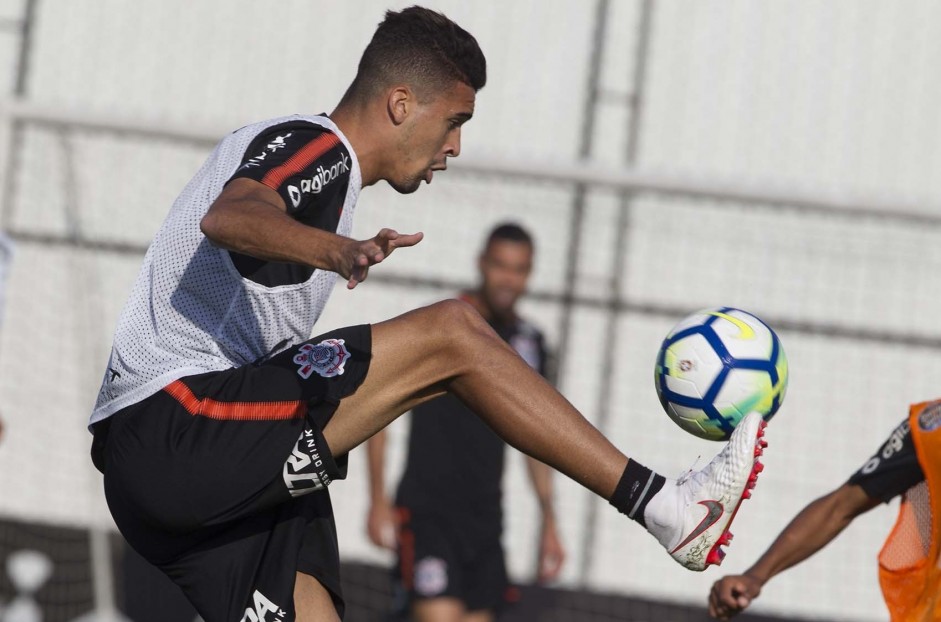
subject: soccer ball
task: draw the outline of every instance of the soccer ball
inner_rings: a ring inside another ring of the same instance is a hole
[[[670,418],[686,431],[703,438],[713,440],[727,440],[743,416],[752,411],[760,412],[766,422],[771,419],[780,406],[785,394],[788,378],[788,363],[779,339],[771,328],[754,315],[730,306],[699,311],[682,320],[667,335],[658,353],[655,371],[655,383],[660,401]]]

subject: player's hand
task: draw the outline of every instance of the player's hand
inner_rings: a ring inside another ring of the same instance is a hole
[[[358,284],[366,279],[370,267],[383,261],[397,248],[414,246],[422,240],[424,234],[420,232],[413,234],[400,234],[392,229],[384,228],[373,238],[361,241],[352,241],[345,250],[342,269],[337,271],[342,275],[348,278],[347,288],[352,289]]]
[[[375,501],[371,504],[367,518],[367,533],[371,541],[376,545],[393,551],[397,549],[398,519],[395,510],[388,500]]]
[[[760,594],[762,583],[756,578],[746,574],[744,575],[731,575],[723,577],[714,583],[711,590],[709,601],[709,615],[720,620],[728,620],[745,609]]]
[[[538,566],[538,583],[550,582],[556,579],[560,574],[566,555],[558,535],[554,519],[550,518],[544,520],[541,539]]]

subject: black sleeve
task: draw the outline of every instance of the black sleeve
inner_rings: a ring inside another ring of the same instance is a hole
[[[537,369],[541,375],[547,379],[554,387],[557,383],[557,375],[556,362],[552,354],[549,350],[545,340],[545,336],[540,332],[538,333],[539,353],[539,357],[540,363]]]
[[[886,502],[902,494],[915,485],[924,480],[924,475],[916,455],[908,419],[906,418],[892,433],[875,454],[855,473],[849,478],[848,483],[859,485],[869,497]]]
[[[552,383],[555,384],[554,374],[543,334],[539,329],[524,320],[520,320],[510,328],[497,328],[497,331],[526,362],[531,367]]]
[[[253,179],[275,190],[284,200],[288,214],[302,221],[316,221],[321,219],[315,212],[338,212],[342,207],[349,181],[351,162],[350,154],[337,135],[328,129],[308,122],[290,122],[270,127],[255,138],[247,149],[239,167],[230,179],[243,178]],[[329,228],[330,223],[306,222],[320,228]]]
[[[245,178],[257,181],[275,190],[282,197],[289,215],[303,224],[329,232],[336,232],[342,214],[350,179],[351,155],[333,131],[306,121],[292,121],[267,128],[253,140],[244,154],[240,165],[230,179]],[[310,266],[281,262],[270,262],[233,251],[228,251],[234,266],[243,277],[269,287],[301,283],[309,279],[314,269]]]

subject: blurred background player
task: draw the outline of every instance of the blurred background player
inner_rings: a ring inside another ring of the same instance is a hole
[[[941,531],[941,401],[912,404],[909,417],[898,426],[875,454],[842,486],[806,506],[779,535],[764,555],[742,575],[725,576],[713,585],[709,600],[710,615],[724,621],[745,609],[757,597],[769,579],[813,555],[831,541],[860,514],[901,495],[902,501],[898,519],[879,555],[879,578],[885,600],[894,622],[941,620],[941,568],[939,564],[939,535]]]
[[[418,406],[412,412],[407,461],[394,508],[384,489],[385,431],[369,440],[369,463],[371,504],[367,527],[370,539],[377,545],[398,550],[397,588],[407,593],[412,616],[417,622],[463,621],[487,622],[503,604],[508,583],[502,544],[502,477],[506,444],[456,397],[449,394]],[[516,303],[526,289],[533,263],[534,245],[529,233],[516,224],[501,224],[492,230],[478,259],[479,285],[475,290],[462,293],[461,299],[471,304],[532,368],[547,376],[547,353],[542,332],[517,314]],[[565,556],[557,531],[552,500],[551,470],[544,464],[529,457],[526,463],[542,516],[538,569],[539,581],[549,581],[557,577]]]

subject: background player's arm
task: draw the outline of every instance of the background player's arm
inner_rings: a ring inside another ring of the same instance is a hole
[[[559,539],[555,514],[553,506],[552,481],[552,469],[540,461],[527,456],[527,466],[532,485],[538,501],[542,516],[542,524],[538,564],[538,578],[540,582],[554,580],[559,574],[565,558],[565,552]]]
[[[725,621],[740,612],[759,594],[764,584],[774,576],[813,555],[831,541],[860,514],[865,512],[880,504],[880,500],[869,496],[859,485],[847,483],[830,493],[814,501],[804,508],[779,535],[769,548],[756,563],[743,574],[723,577],[712,586],[709,602],[709,615]]]
[[[416,245],[422,238],[422,233],[407,235],[385,228],[373,238],[361,242],[303,224],[288,215],[284,201],[276,191],[252,179],[238,178],[229,182],[201,221],[200,226],[205,236],[217,246],[264,260],[297,263],[338,273],[347,280],[350,289],[366,278],[369,267],[384,260],[396,248]]]
[[[385,458],[387,434],[383,428],[367,441],[367,457],[368,465],[370,506],[367,517],[367,534],[373,543],[384,548],[395,549],[397,541],[397,527],[394,509],[385,487]]]

